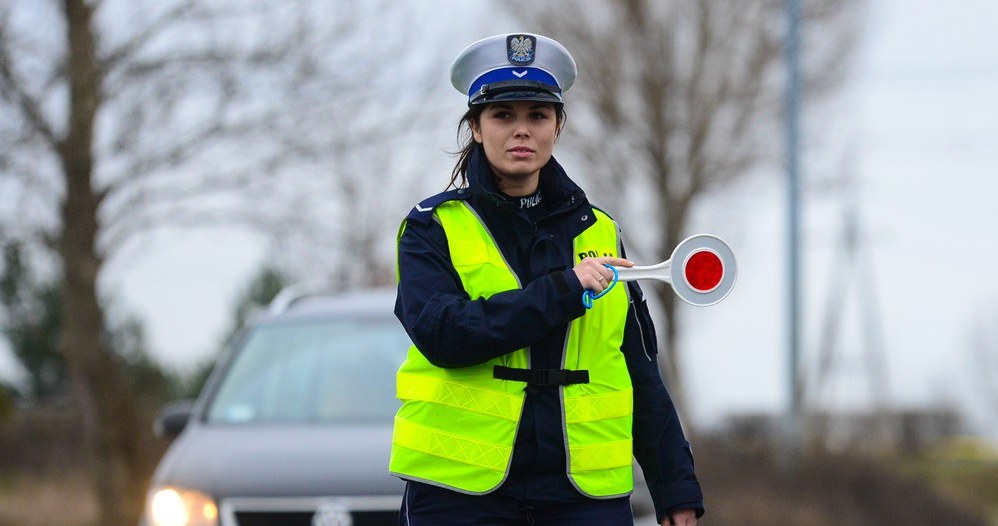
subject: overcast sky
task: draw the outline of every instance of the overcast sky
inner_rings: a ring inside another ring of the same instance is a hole
[[[859,274],[842,272],[847,267],[836,237],[841,224],[836,213],[844,199],[817,191],[812,183],[804,211],[804,345],[812,360],[832,274],[840,287],[870,279],[874,288],[849,297],[840,364],[827,398],[841,404],[864,396],[868,368],[860,353],[867,341],[857,336],[866,321],[883,335],[889,402],[912,406],[958,403],[972,413],[974,426],[995,433],[995,417],[973,401],[984,393],[970,350],[973,325],[984,325],[998,334],[998,276],[995,272],[998,181],[998,48],[998,2],[963,0],[948,2],[893,0],[872,2],[855,77],[833,108],[833,116],[804,114],[809,130],[828,125],[830,134],[804,154],[804,176],[814,181],[827,167],[815,162],[826,149],[845,152],[847,168],[853,166],[868,263]],[[759,206],[751,206],[748,224],[731,229],[741,265],[735,293],[713,310],[693,313],[688,359],[693,402],[706,420],[741,410],[779,409],[787,406],[785,307],[785,200],[782,182],[774,178],[752,188]],[[880,321],[859,315],[862,300],[872,302]]]
[[[842,363],[825,398],[839,404],[863,402],[867,368],[860,354],[868,341],[858,336],[865,327],[881,331],[890,402],[918,407],[951,401],[970,411],[974,428],[997,434],[998,420],[971,402],[983,392],[970,354],[973,325],[988,326],[997,336],[998,284],[995,268],[998,215],[998,35],[998,3],[991,0],[872,0],[855,73],[829,114],[803,114],[809,133],[827,125],[829,133],[806,143],[803,175],[811,181],[829,175],[828,152],[841,157],[853,178],[865,242],[863,274],[835,272],[846,267],[838,240],[843,195],[809,184],[804,211],[804,334],[805,360],[812,360],[832,277],[845,285],[872,279],[873,289],[850,295],[850,306],[843,314]],[[728,414],[745,411],[780,411],[786,407],[785,197],[781,173],[744,184],[700,211],[697,227],[720,235],[733,244],[741,271],[733,295],[715,307],[682,311],[689,325],[684,358],[693,420],[710,425]],[[107,285],[144,318],[155,355],[167,365],[184,368],[214,352],[230,320],[231,303],[265,256],[262,238],[232,231],[162,232],[113,267]],[[436,17],[454,16],[454,53],[475,38],[518,29],[508,21],[463,2],[440,1],[448,7]],[[0,352],[0,375],[12,377],[15,366],[4,348]],[[860,316],[860,308],[876,306],[874,318]]]

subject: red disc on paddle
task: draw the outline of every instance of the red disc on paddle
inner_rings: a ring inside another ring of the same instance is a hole
[[[695,291],[703,293],[710,292],[718,286],[723,278],[724,272],[723,264],[719,256],[711,250],[701,250],[690,255],[686,262],[684,273],[687,282]]]

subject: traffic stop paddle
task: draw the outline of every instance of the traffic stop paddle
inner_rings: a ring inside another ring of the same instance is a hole
[[[614,271],[614,281],[631,281],[643,279],[653,279],[669,283],[680,298],[691,305],[700,306],[708,306],[718,303],[728,295],[733,288],[737,275],[737,267],[734,255],[729,246],[719,237],[707,234],[699,234],[688,237],[676,246],[669,260],[650,266],[619,267],[607,266]],[[590,290],[583,294],[583,303],[590,309],[593,300],[609,290],[612,284],[599,295],[592,295]]]

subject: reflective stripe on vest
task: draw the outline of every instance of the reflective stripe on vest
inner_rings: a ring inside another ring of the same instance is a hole
[[[397,395],[403,403],[395,418],[390,472],[404,478],[424,481],[465,493],[482,494],[498,489],[508,474],[514,442],[525,395],[523,382],[496,379],[491,374],[495,365],[529,369],[529,350],[523,348],[476,366],[446,369],[435,367],[413,345],[397,375]],[[576,488],[592,497],[613,497],[628,494],[633,488],[631,431],[633,402],[630,379],[620,348],[628,305],[627,288],[621,285],[594,303],[594,308],[570,324],[562,359],[562,368],[590,370],[590,383],[560,386],[569,478]],[[519,280],[507,264],[483,222],[464,201],[449,201],[438,206],[434,212],[445,231],[452,262],[470,299],[487,298],[498,292],[520,288]],[[616,224],[602,212],[594,210],[598,220],[574,240],[573,265],[583,257],[619,254]]]

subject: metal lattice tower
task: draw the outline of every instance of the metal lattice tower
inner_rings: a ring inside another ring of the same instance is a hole
[[[865,382],[865,412],[869,426],[864,429],[866,436],[882,437],[886,431],[884,417],[889,391],[887,377],[884,340],[872,258],[864,233],[858,201],[853,184],[848,178],[845,182],[847,193],[843,200],[840,237],[837,248],[833,253],[830,284],[817,344],[816,363],[814,382],[807,391],[807,405],[812,412],[828,411],[826,418],[818,418],[816,423],[810,427],[812,437],[827,441],[830,437],[829,419],[834,419],[836,387],[840,388],[847,377],[861,377]],[[845,343],[846,323],[848,315],[855,315],[858,326],[857,345]]]

